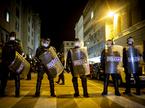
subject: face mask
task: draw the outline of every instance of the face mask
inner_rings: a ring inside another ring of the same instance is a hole
[[[111,47],[113,45],[109,44],[108,43],[107,47]]]
[[[107,47],[111,47],[112,46],[112,42],[108,41],[110,42],[107,42]]]
[[[10,37],[10,40],[15,40],[15,37]]]
[[[80,42],[77,42],[73,45],[76,47],[80,47],[80,45],[81,47]]]
[[[129,41],[128,44],[131,45],[134,43],[131,41]]]
[[[43,44],[44,47],[48,47],[48,44],[46,43]]]

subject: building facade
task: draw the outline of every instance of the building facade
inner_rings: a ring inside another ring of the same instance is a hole
[[[15,31],[18,39],[21,39],[21,14],[22,4],[20,0],[8,0],[10,1],[5,0],[1,0],[0,3],[0,40],[4,42],[6,42],[7,41],[9,37],[8,37],[10,32],[13,31]]]
[[[144,9],[144,2],[140,0],[139,1],[135,0],[89,0],[83,12],[84,26],[84,40],[85,46],[89,47],[88,48],[89,58],[96,58],[100,57],[102,51],[105,47],[105,41],[109,39],[113,39],[117,45],[118,44],[124,46],[126,46],[126,39],[130,36],[132,36],[134,38],[136,46],[137,45],[142,45],[142,47],[145,40],[144,36],[145,34],[144,30],[145,28],[145,12],[143,11]],[[109,17],[108,12],[112,12],[113,14],[110,16]]]
[[[77,23],[76,22],[75,29],[75,38],[79,38],[79,39],[81,42],[82,46],[84,46],[84,35],[83,22],[83,17],[82,15]]]
[[[37,14],[37,18],[35,15],[36,14],[33,10],[29,4],[27,0],[0,0],[0,43],[4,44],[9,38],[9,33],[13,31],[16,32],[16,38],[22,42],[22,46],[25,53],[33,55],[36,49],[35,47],[38,46],[39,42],[38,41],[40,37],[40,25],[41,25],[39,16]],[[35,21],[34,19],[33,17],[35,17]]]
[[[66,65],[67,54],[69,50],[69,49],[74,47],[74,41],[63,41],[63,49],[64,53],[63,51],[65,63],[64,68]]]

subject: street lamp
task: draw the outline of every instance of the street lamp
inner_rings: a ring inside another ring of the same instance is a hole
[[[106,24],[106,40],[114,38],[117,36],[118,28],[118,20],[119,14],[114,12],[115,11],[109,11],[107,15],[107,17],[108,17],[106,21],[107,21]]]
[[[108,15],[106,16],[112,17],[116,14],[112,11],[108,12]]]

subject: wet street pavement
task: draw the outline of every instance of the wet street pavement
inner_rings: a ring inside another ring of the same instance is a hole
[[[49,81],[48,81],[46,76],[44,76],[41,89],[41,96],[39,97],[34,97],[35,91],[36,81],[36,77],[37,75],[33,73],[32,76],[32,80],[24,80],[26,79],[21,80],[21,88],[20,97],[14,97],[15,90],[14,85],[14,81],[9,79],[8,84],[6,91],[7,95],[6,97],[1,97],[0,100],[0,108],[145,108],[145,89],[142,89],[142,91],[141,96],[136,96],[138,95],[133,94],[130,96],[123,95],[124,87],[120,88],[120,91],[122,96],[115,96],[114,93],[114,88],[110,85],[108,89],[108,91],[109,91],[107,96],[102,96],[101,93],[103,89],[102,81],[92,80],[88,80],[88,88],[89,96],[91,96],[87,98],[83,97],[82,88],[80,80],[79,81],[79,85],[80,97],[74,98],[73,95],[74,91],[73,90],[71,79],[71,75],[67,73],[65,73],[65,85],[63,85],[55,84],[55,87],[56,97],[52,97],[50,96],[49,87]],[[134,87],[133,89],[132,87],[132,94],[135,90]],[[55,82],[57,79],[56,77]]]

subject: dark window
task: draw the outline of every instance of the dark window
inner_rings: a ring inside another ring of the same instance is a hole
[[[128,25],[129,27],[132,26],[132,13],[130,8],[129,7],[128,14],[129,21]]]
[[[19,30],[19,23],[20,22],[16,21],[15,26],[16,31],[18,32]]]
[[[20,0],[16,0],[16,3],[19,5],[20,4]]]
[[[20,9],[16,8],[16,15],[19,19],[19,10]]]
[[[69,43],[66,43],[66,45],[69,45]]]

